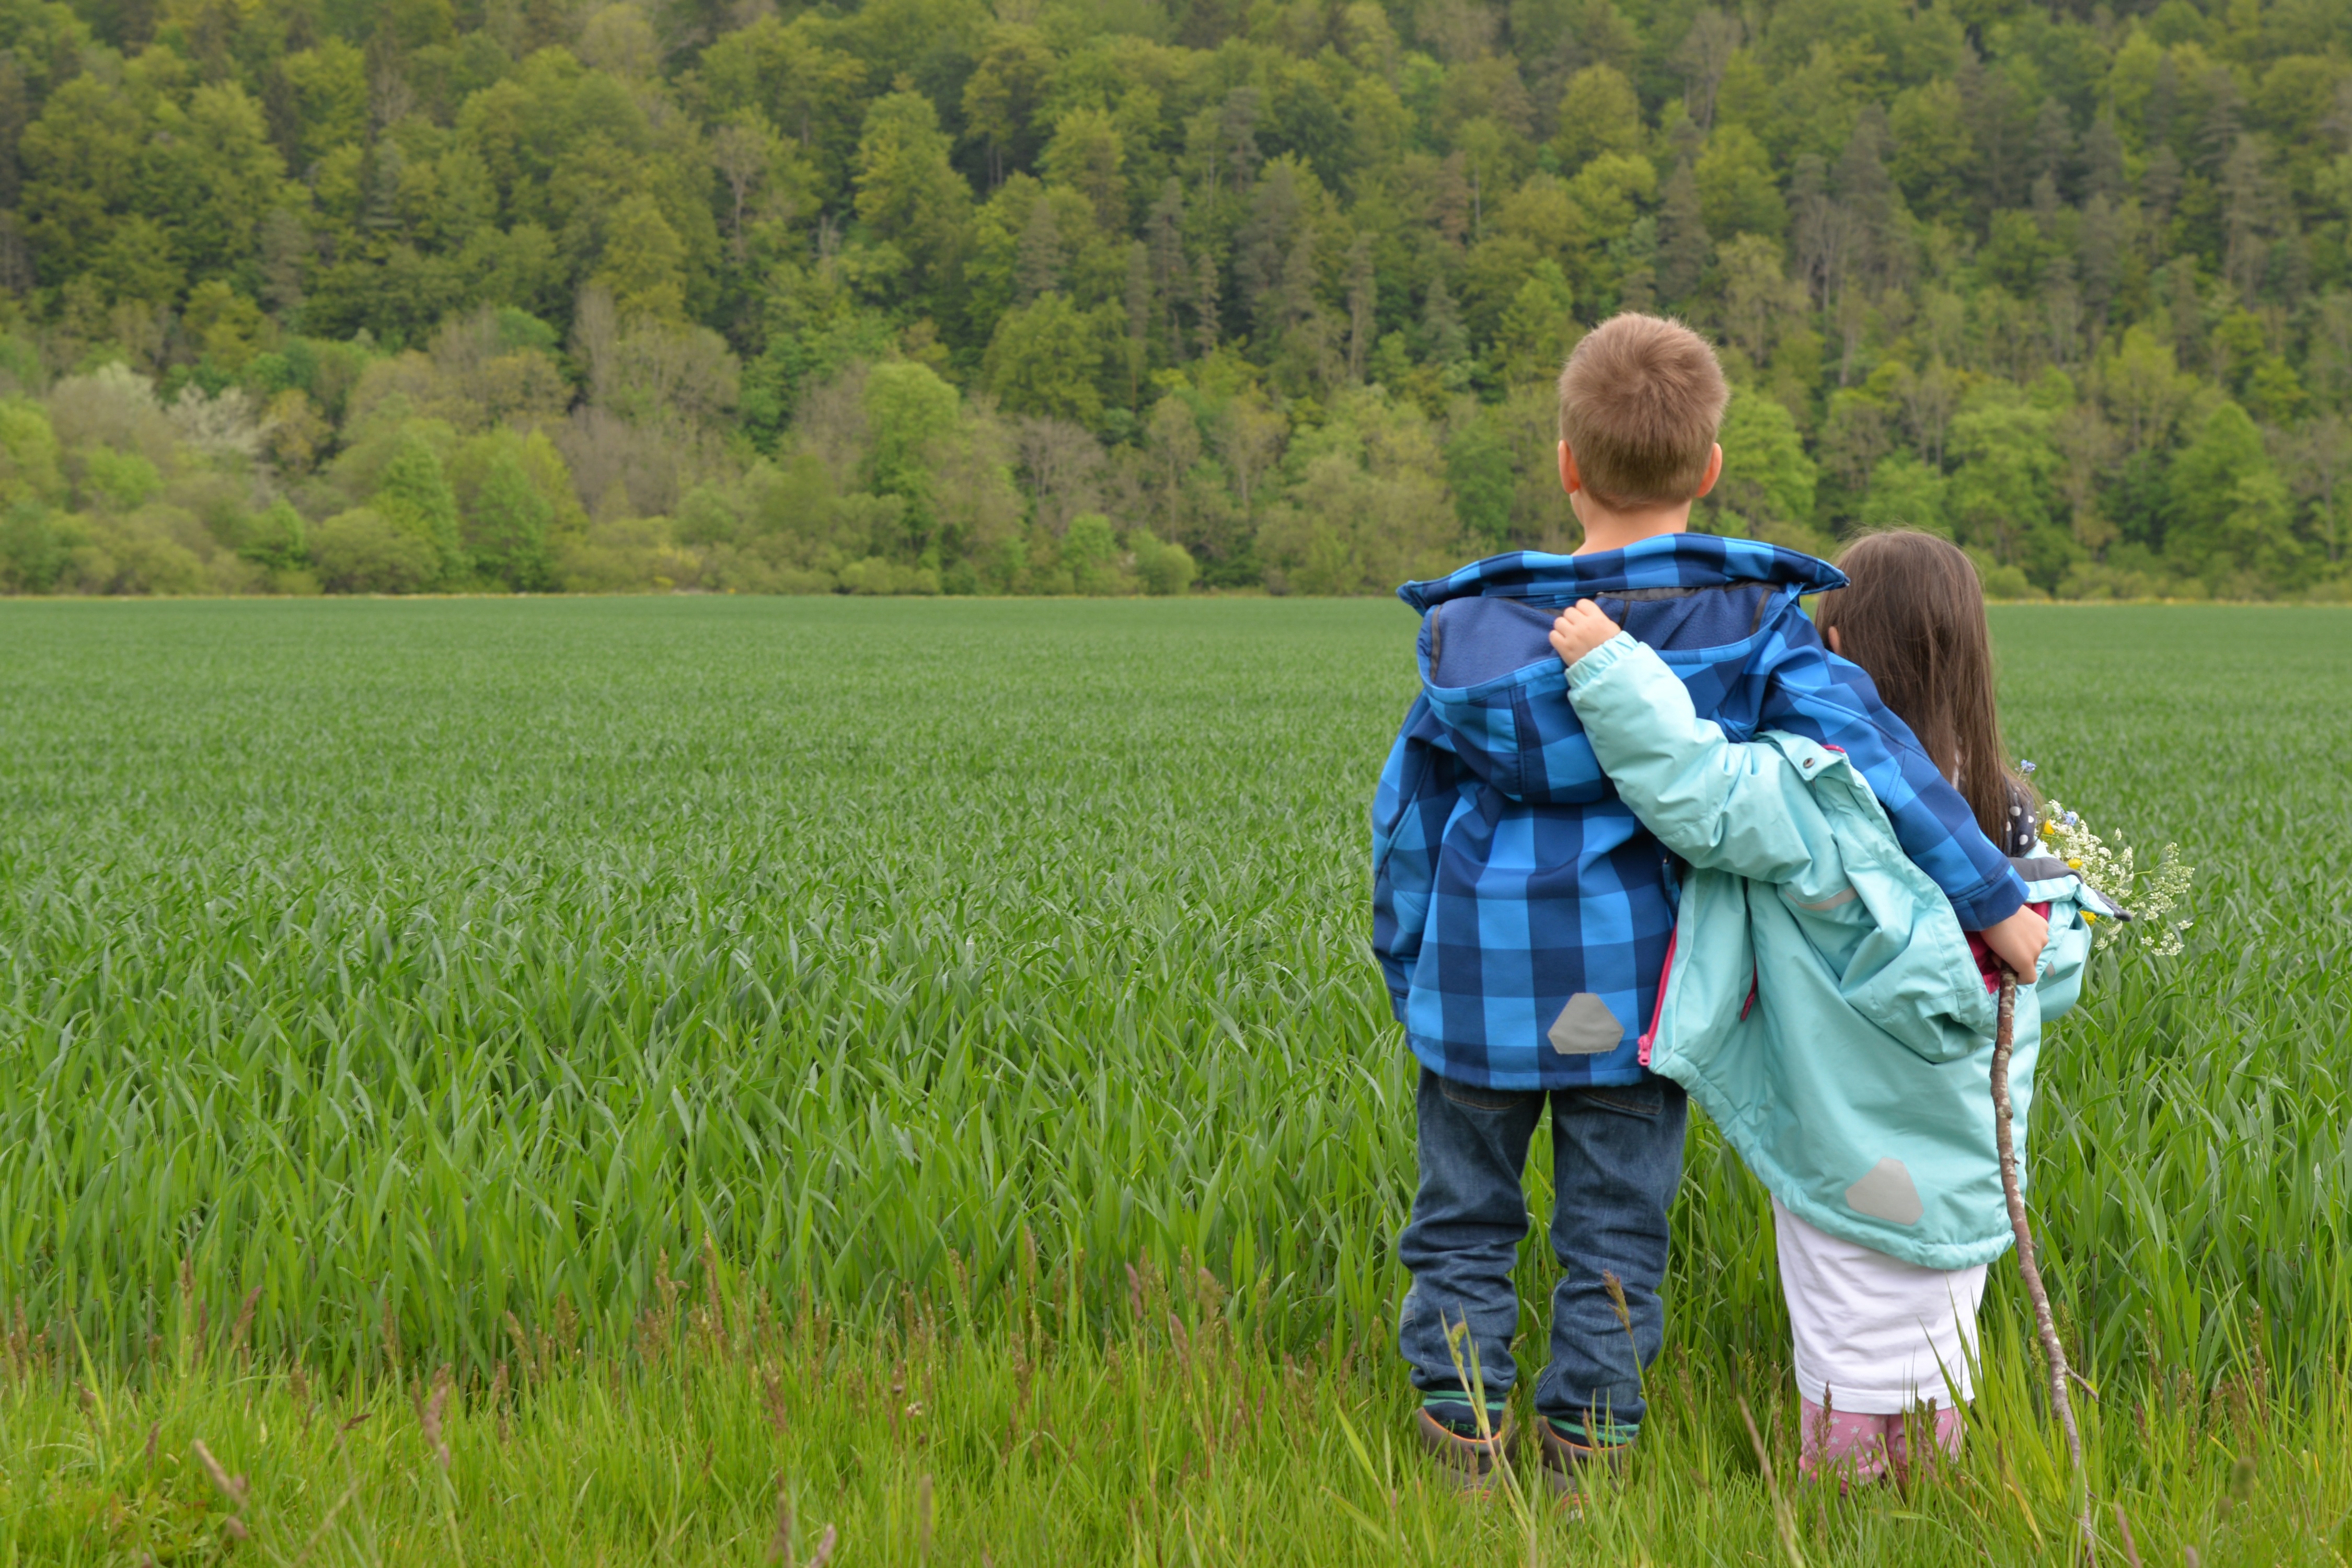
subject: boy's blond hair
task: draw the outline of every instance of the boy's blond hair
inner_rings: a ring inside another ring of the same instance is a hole
[[[1674,504],[1693,500],[1704,480],[1729,393],[1723,373],[1708,342],[1677,321],[1627,312],[1615,316],[1584,337],[1570,355],[1559,378],[1560,435],[1573,454],[1583,487],[1597,501],[1611,508]]]

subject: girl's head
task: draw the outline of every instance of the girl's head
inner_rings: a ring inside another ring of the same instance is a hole
[[[1851,585],[1823,595],[1816,606],[1815,622],[1833,650],[1868,672],[1886,706],[1905,721],[1931,758],[1968,800],[1981,828],[1997,844],[2007,843],[2012,775],[1998,723],[1990,637],[1979,581],[1969,556],[1942,538],[1916,531],[1899,530],[1868,535],[1849,545],[1836,560]]]

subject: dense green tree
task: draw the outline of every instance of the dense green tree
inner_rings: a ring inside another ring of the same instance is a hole
[[[685,304],[684,247],[651,196],[639,193],[624,199],[613,216],[602,257],[593,281],[611,290],[625,317],[674,321],[683,316]]]
[[[873,492],[905,500],[909,547],[919,554],[938,521],[934,500],[936,467],[941,446],[957,430],[961,410],[959,394],[927,366],[911,361],[891,361],[874,366],[865,381],[863,403],[867,445],[866,475]]]
[[[551,585],[549,532],[554,509],[514,455],[502,452],[493,460],[465,518],[464,542],[474,569],[491,581],[516,591],[537,591]]]
[[[467,566],[456,499],[431,443],[422,434],[411,433],[400,437],[383,467],[371,505],[374,515],[387,527],[423,542],[433,551],[434,568],[425,581],[448,584],[463,579]]]
[[[1748,233],[1777,239],[1787,227],[1788,211],[1763,144],[1743,125],[1722,126],[1710,137],[1694,169],[1703,218],[1709,231],[1720,237]]]
[[[1099,316],[1081,310],[1066,297],[1055,291],[1003,316],[986,351],[982,372],[986,386],[1007,411],[1061,418],[1089,426],[1100,424],[1105,408],[1099,377],[1111,336]]]
[[[431,586],[443,579],[442,557],[431,541],[369,509],[360,509],[332,516],[320,524],[310,539],[310,553],[320,584],[333,592],[407,595]]]
[[[1942,474],[1908,453],[1901,453],[1877,463],[1869,476],[1867,493],[1861,504],[1858,520],[1867,528],[1904,527],[1918,529],[1948,536],[1951,531],[1945,507],[1947,482]]]
[[[1723,453],[1723,471],[1715,498],[1718,509],[1738,515],[1751,529],[1765,523],[1811,523],[1818,476],[1815,466],[1807,455],[1787,408],[1759,393],[1747,392],[1736,395],[1727,410],[1719,439]]]
[[[2303,571],[2302,551],[2290,528],[2288,496],[2252,419],[2236,403],[2223,402],[2206,418],[2195,439],[2174,460],[2170,488],[2172,502],[2166,539],[2166,553],[2182,568],[2203,574],[2221,587],[2231,586],[2230,578],[2243,574],[2268,587],[2288,586]]]
[[[1586,67],[1570,79],[1559,104],[1558,118],[1559,129],[1550,144],[1564,170],[1575,171],[1593,158],[1605,153],[1631,154],[1641,151],[1647,141],[1640,104],[1632,82],[1612,65],[1601,63]]]
[[[2060,459],[2052,438],[2053,416],[2008,386],[1997,384],[1983,389],[1951,422],[1950,450],[1956,463],[1944,509],[1960,542],[1987,549],[2001,560],[2021,563],[2036,583],[2047,587],[2058,579],[2069,561],[2071,541],[2055,519],[2055,483]]]
[[[237,552],[248,561],[280,571],[290,571],[300,566],[309,555],[307,526],[299,510],[281,498],[257,517],[243,530]]]
[[[913,271],[910,280],[919,290],[934,293],[946,286],[958,259],[971,200],[969,185],[950,162],[950,141],[940,129],[937,111],[929,99],[910,91],[897,91],[877,100],[867,114],[856,157],[856,213],[879,240],[896,246]]]
[[[40,405],[21,397],[0,398],[0,510],[20,514],[35,514],[66,499],[67,485],[59,468],[59,446],[48,415]]]

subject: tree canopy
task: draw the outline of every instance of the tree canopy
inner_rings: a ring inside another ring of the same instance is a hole
[[[0,0],[0,592],[638,589],[872,592],[1373,592],[1496,548],[1573,546],[1576,523],[1551,478],[1557,367],[1584,329],[1621,309],[1675,312],[1715,339],[1735,384],[1724,479],[1699,524],[1823,552],[1854,530],[1901,521],[1949,533],[2006,594],[2347,596],[2345,475],[2352,470],[2352,0],[2040,5],[2014,0],[1770,0],[1736,11],[1657,0],[892,0],[835,5],[435,0]]]

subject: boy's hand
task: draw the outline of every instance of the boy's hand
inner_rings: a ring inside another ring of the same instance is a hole
[[[1986,946],[2016,975],[2021,984],[2032,984],[2038,977],[2038,961],[2047,939],[2048,924],[2045,918],[2036,913],[2031,906],[2021,906],[2014,913],[1980,932]]]
[[[1573,666],[1579,659],[1618,634],[1620,627],[1591,600],[1571,603],[1557,618],[1549,638],[1565,666]]]

